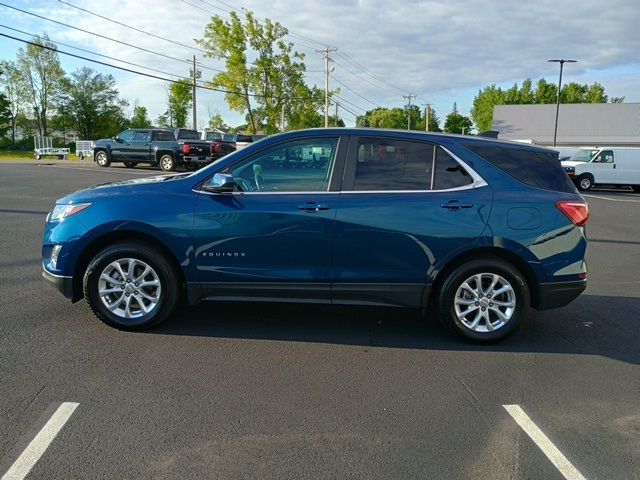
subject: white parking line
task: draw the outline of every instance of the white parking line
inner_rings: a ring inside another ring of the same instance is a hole
[[[132,171],[129,169],[125,170],[117,169],[100,169],[92,167],[76,167],[72,166],[50,165],[38,165],[44,167],[68,170],[79,170],[87,172],[117,173],[126,174],[153,176],[163,174],[166,172],[160,172],[155,170],[139,171]]]
[[[619,202],[640,203],[640,200],[634,199],[628,199],[612,198],[595,195],[591,195],[583,194],[583,196],[588,197],[594,198],[611,201],[618,202]]]
[[[524,411],[519,405],[502,405],[512,417],[549,459],[563,476],[568,480],[585,480],[585,478],[569,461],[537,426]]]
[[[79,403],[67,402],[63,402],[60,406],[34,438],[6,473],[3,475],[1,480],[20,480],[24,478],[34,466],[79,405]]]

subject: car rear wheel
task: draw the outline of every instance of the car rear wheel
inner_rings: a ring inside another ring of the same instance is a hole
[[[166,154],[161,157],[161,158],[159,162],[161,169],[164,171],[170,172],[175,170],[175,166],[176,166],[174,158],[170,155]]]
[[[83,281],[83,291],[85,298],[94,314],[106,324],[123,330],[140,330],[159,324],[171,314],[178,304],[180,288],[177,273],[171,265],[158,251],[142,243],[120,243],[108,247],[98,253],[90,263],[85,273]]]
[[[578,188],[583,191],[589,190],[592,188],[593,184],[593,177],[589,174],[582,174],[578,179]]]
[[[438,293],[437,314],[442,323],[458,334],[468,339],[480,342],[492,342],[505,337],[516,329],[528,311],[530,300],[530,294],[526,281],[517,269],[508,263],[498,258],[488,257],[467,262],[453,270],[447,277]]]
[[[95,159],[97,164],[101,167],[109,167],[111,163],[110,159],[105,151],[97,151],[95,155]]]
[[[637,193],[640,193],[640,185],[635,185],[631,186],[632,190]]]
[[[124,164],[126,168],[134,168],[136,166],[136,162],[126,161],[125,160]]]

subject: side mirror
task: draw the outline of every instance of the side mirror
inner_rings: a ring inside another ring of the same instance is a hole
[[[112,139],[118,143],[123,143],[123,140],[119,137],[114,137],[116,138]]]
[[[227,193],[232,192],[236,189],[237,184],[233,176],[229,174],[216,173],[212,179],[202,185],[202,189],[208,192],[217,193]]]

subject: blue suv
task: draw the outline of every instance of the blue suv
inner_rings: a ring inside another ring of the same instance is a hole
[[[588,206],[563,171],[556,152],[532,146],[475,137],[386,130],[340,128],[297,131],[269,137],[221,159],[197,172],[123,181],[84,189],[60,199],[47,217],[42,249],[44,277],[74,302],[84,298],[97,317],[114,328],[145,329],[168,318],[183,295],[191,305],[204,300],[269,301],[407,307],[430,310],[450,329],[474,341],[492,341],[508,335],[522,322],[530,306],[539,310],[566,306],[586,288],[585,234]]]

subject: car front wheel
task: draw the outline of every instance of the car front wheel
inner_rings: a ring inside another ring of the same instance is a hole
[[[125,161],[124,164],[126,168],[134,168],[136,166],[136,162],[129,161]]]
[[[456,268],[447,276],[438,294],[437,312],[441,322],[458,334],[470,340],[481,342],[491,342],[505,337],[515,330],[526,315],[530,301],[530,294],[526,281],[517,269],[508,263],[498,258],[485,258],[472,260]]]
[[[95,159],[97,164],[101,167],[109,167],[111,163],[110,159],[108,157],[107,153],[104,151],[97,151],[96,154]]]
[[[578,179],[578,186],[580,190],[585,191],[590,190],[593,186],[593,178],[591,175],[587,174],[582,174]]]
[[[141,330],[158,324],[166,319],[173,311],[178,304],[180,288],[176,273],[170,263],[156,249],[141,243],[120,243],[108,247],[97,254],[89,264],[83,279],[83,291],[85,298],[94,314],[102,321],[111,326],[126,330]]]

